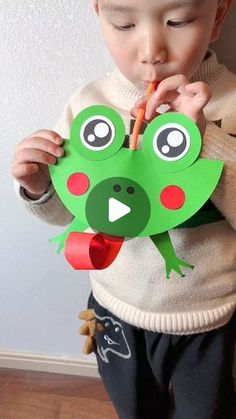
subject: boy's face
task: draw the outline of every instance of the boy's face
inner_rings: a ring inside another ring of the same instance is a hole
[[[106,44],[117,66],[127,79],[142,89],[151,81],[160,81],[174,74],[182,74],[189,78],[194,74],[203,60],[210,42],[216,39],[225,14],[233,0],[94,0],[96,10],[99,16]]]

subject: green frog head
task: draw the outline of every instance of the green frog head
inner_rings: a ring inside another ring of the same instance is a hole
[[[65,140],[65,156],[59,159],[58,163],[50,168],[51,177],[56,191],[62,201],[69,211],[86,227],[90,226],[93,230],[110,235],[124,237],[149,236],[157,235],[175,227],[187,220],[197,212],[210,197],[216,186],[221,174],[223,165],[221,161],[199,158],[202,143],[200,133],[195,123],[184,115],[176,113],[168,113],[158,116],[148,124],[143,136],[141,148],[135,151],[122,147],[125,139],[125,126],[119,114],[111,108],[97,105],[89,107],[80,112],[74,120],[71,127],[70,140]]]

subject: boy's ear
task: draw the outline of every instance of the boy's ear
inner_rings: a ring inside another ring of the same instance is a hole
[[[234,0],[219,0],[218,4],[217,11],[213,28],[211,38],[211,42],[215,42],[218,38],[219,37],[221,28],[227,13],[232,4]]]
[[[99,14],[99,10],[98,1],[97,0],[93,0],[94,4],[94,9],[96,14]]]

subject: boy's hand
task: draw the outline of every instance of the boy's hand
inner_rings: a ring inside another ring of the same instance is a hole
[[[147,107],[146,108],[145,118],[148,122],[158,115],[156,109],[163,104],[167,104],[170,106],[170,110],[184,114],[192,119],[197,125],[203,137],[205,131],[206,123],[203,109],[210,99],[211,97],[211,91],[209,85],[203,82],[190,83],[188,79],[183,75],[175,75],[161,81],[156,90],[150,97],[144,97],[137,102],[131,112],[134,117],[137,117],[138,109]]]
[[[24,187],[29,197],[36,199],[40,197],[48,188],[50,180],[48,165],[55,164],[57,160],[57,157],[61,157],[65,152],[61,146],[63,144],[63,140],[56,132],[47,130],[40,130],[25,139],[15,147],[12,168],[12,174],[17,181]]]

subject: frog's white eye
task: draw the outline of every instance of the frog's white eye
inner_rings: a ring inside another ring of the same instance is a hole
[[[113,141],[115,137],[115,129],[114,125],[111,120],[106,117],[102,115],[94,115],[86,120],[81,127],[80,133],[80,137],[82,142],[84,146],[91,150],[96,151],[104,150],[106,148],[110,146]]]
[[[187,130],[182,126],[178,124],[173,123],[169,123],[162,126],[156,131],[153,140],[153,148],[155,152],[161,160],[171,161],[175,161],[180,159],[184,157],[188,151],[190,147],[190,136]]]
[[[154,118],[147,127],[143,136],[143,150],[145,158],[152,164],[155,164],[158,170],[165,172],[178,172],[183,170],[193,164],[200,154],[201,146],[201,135],[197,126],[191,119],[184,115],[172,112],[168,112]]]
[[[79,155],[88,160],[95,161],[103,160],[111,157],[121,149],[125,139],[125,125],[120,115],[115,111],[107,106],[99,105],[95,105],[84,109],[79,113],[73,121],[71,126],[70,137],[73,148]]]

